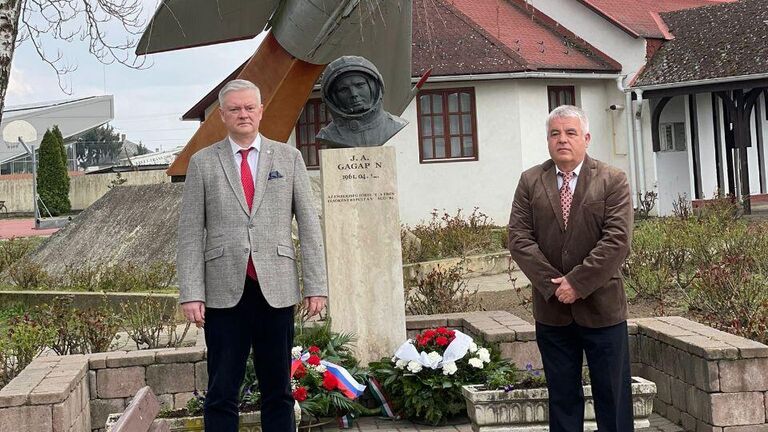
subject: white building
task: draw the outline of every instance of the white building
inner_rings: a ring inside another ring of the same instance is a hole
[[[415,0],[413,7],[413,80],[432,67],[432,77],[402,115],[410,124],[385,145],[397,147],[401,221],[412,224],[428,217],[433,208],[453,212],[459,207],[469,213],[476,206],[499,224],[506,223],[515,188],[522,170],[548,159],[544,121],[549,110],[565,102],[581,106],[590,117],[592,139],[589,155],[627,170],[634,192],[658,191],[660,212],[668,214],[678,193],[691,198],[711,198],[717,175],[710,172],[712,157],[701,154],[702,187],[695,189],[689,113],[682,95],[670,100],[658,121],[662,134],[651,134],[651,118],[658,101],[653,88],[646,88],[643,79],[655,69],[654,60],[677,40],[665,20],[678,16],[667,11],[705,6],[713,11],[731,7],[720,14],[739,13],[738,7],[720,1],[688,0]],[[319,147],[313,137],[328,120],[317,90],[311,96],[288,143],[300,149],[309,168],[317,167]],[[711,102],[706,95],[697,95],[699,125],[696,132],[700,143],[712,137]],[[221,83],[184,115],[185,120],[203,120],[212,112]],[[763,10],[760,0],[741,0]],[[755,51],[763,52],[765,44],[755,44]],[[755,27],[756,33],[765,35],[766,29]],[[758,185],[752,176],[749,184]],[[237,76],[237,69],[227,80]]]

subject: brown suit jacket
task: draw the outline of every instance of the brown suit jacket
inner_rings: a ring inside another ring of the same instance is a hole
[[[580,171],[573,197],[568,227],[564,228],[557,181],[556,167],[553,161],[549,160],[524,172],[521,176],[515,195],[509,222],[509,249],[514,260],[533,285],[533,306],[535,320],[547,325],[564,326],[574,321],[581,326],[596,328],[618,324],[627,319],[627,304],[620,268],[629,251],[633,224],[633,210],[628,182],[624,172],[587,156]],[[554,294],[557,287],[551,280],[564,275],[580,297],[571,305],[560,303]]]

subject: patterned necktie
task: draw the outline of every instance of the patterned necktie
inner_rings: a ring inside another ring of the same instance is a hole
[[[248,156],[252,148],[239,150],[241,157],[241,164],[240,168],[241,176],[241,182],[243,187],[244,195],[250,211],[252,208],[255,189],[253,178],[248,161]],[[247,267],[247,276],[254,280],[257,280],[257,274],[251,257],[249,256]]]
[[[560,193],[560,202],[563,215],[564,226],[567,228],[569,218],[573,195],[570,186],[570,182],[574,176],[574,172],[562,172],[562,171],[558,174],[564,179],[559,191]]]

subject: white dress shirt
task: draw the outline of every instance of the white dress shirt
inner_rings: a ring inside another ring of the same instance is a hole
[[[256,151],[249,151],[247,160],[255,186],[257,175],[257,170],[260,151],[261,143],[261,137],[259,133],[248,148],[252,148]],[[241,175],[241,169],[242,155],[239,151],[245,149],[239,145],[230,137],[228,137],[232,150],[238,175]]]
[[[569,187],[572,194],[575,190],[579,175],[579,173],[584,161],[583,161],[572,171],[573,175],[569,183]],[[560,168],[556,166],[557,174],[557,184],[559,191],[562,187],[564,177],[559,174],[563,172]]]

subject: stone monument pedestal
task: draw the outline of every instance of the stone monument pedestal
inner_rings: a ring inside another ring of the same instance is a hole
[[[395,148],[389,147],[358,147],[343,149],[328,149],[320,151],[325,244],[329,290],[328,306],[333,331],[353,333],[357,336],[355,353],[362,365],[393,355],[397,347],[404,342],[406,335],[398,195],[397,189]]]

